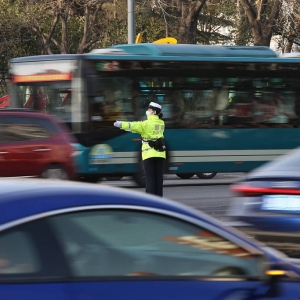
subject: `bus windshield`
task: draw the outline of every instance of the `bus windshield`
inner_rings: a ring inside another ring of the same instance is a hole
[[[10,62],[10,66],[11,78],[13,86],[12,92],[13,106],[16,107],[32,108],[42,112],[53,114],[61,118],[64,122],[69,123],[71,122],[71,101],[72,103],[71,86],[76,63],[75,59],[59,59],[61,56],[45,56],[44,61],[38,57],[26,58],[31,61]]]
[[[16,86],[16,98],[13,100],[18,103],[18,107],[30,108],[35,109],[39,111],[48,113],[53,114],[60,118],[63,122],[70,123],[71,121],[71,81],[63,81],[61,82],[39,83],[21,83]]]

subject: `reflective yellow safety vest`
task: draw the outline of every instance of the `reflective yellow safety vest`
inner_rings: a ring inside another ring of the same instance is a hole
[[[125,130],[129,130],[133,133],[139,133],[142,138],[142,160],[154,157],[166,158],[166,152],[164,151],[160,152],[155,150],[156,149],[150,147],[147,141],[151,140],[155,141],[159,138],[164,137],[163,135],[165,126],[164,121],[160,119],[157,115],[152,115],[148,116],[146,121],[130,122],[122,121],[122,125],[121,129]]]

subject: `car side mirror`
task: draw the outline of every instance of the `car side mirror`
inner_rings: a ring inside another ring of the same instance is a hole
[[[280,266],[275,265],[271,265],[270,268],[264,273],[266,274],[268,279],[267,280],[268,288],[266,294],[265,293],[264,297],[277,297],[281,294],[280,287],[280,282],[284,276],[285,277],[287,275],[286,271]]]
[[[251,299],[254,298],[256,299],[275,298],[279,297],[282,293],[281,288],[282,288],[282,284],[281,283],[283,278],[287,276],[290,277],[291,275],[288,266],[281,262],[273,262],[267,261],[269,262],[264,262],[262,263],[267,263],[267,265],[264,271],[263,282],[264,283],[254,290],[253,289],[253,294],[251,295]]]

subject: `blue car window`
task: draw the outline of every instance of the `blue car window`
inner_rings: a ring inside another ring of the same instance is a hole
[[[0,275],[19,274],[24,274],[37,273],[41,266],[35,247],[31,238],[26,232],[20,231],[13,231],[13,232],[2,234],[0,237]]]
[[[214,233],[184,221],[163,215],[139,211],[123,210],[98,210],[72,213],[56,216],[48,219],[64,251],[74,277],[105,276],[227,276],[261,276],[260,259],[228,240]]]

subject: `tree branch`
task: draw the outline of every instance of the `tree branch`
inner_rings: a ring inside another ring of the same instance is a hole
[[[82,50],[84,51],[86,49],[90,48],[90,47],[98,42],[99,42],[99,37],[95,38],[95,39],[90,41],[82,46]]]
[[[43,44],[43,51],[44,55],[47,51],[48,54],[52,54],[52,52],[49,46],[55,31],[56,26],[59,20],[59,12],[56,11],[56,14],[50,30],[48,34],[44,33],[40,26],[38,25],[39,23],[32,13],[31,15],[30,13],[30,18],[32,18],[32,21],[33,25],[31,25],[31,29],[39,35],[42,40]],[[24,14],[28,15],[27,10],[26,12],[25,7],[24,7],[20,10],[22,10]],[[30,3],[27,2],[26,3],[29,7]]]
[[[269,17],[268,24],[269,26],[273,26],[275,23],[279,15],[281,6],[282,6],[282,0],[275,0],[275,2],[272,9],[271,13]]]
[[[54,21],[49,32],[49,34],[47,34],[47,38],[46,43],[48,47],[49,45],[51,40],[54,34],[55,29],[57,24],[59,20],[59,16],[60,15],[56,14]]]
[[[78,47],[77,53],[83,53],[84,49],[85,49],[95,43],[95,41],[87,42],[88,39],[91,34],[91,32],[94,27],[98,22],[98,14],[99,12],[102,8],[102,4],[106,2],[107,1],[103,0],[100,5],[98,5],[93,13],[92,17],[91,14],[91,6],[87,4],[85,7],[85,16],[84,29],[84,33],[81,41]],[[91,20],[93,15],[93,20]]]
[[[269,0],[260,0],[260,3],[258,7],[257,18],[257,20],[261,20],[262,15],[264,14],[268,1]]]
[[[84,27],[84,31],[83,36],[79,45],[77,53],[81,53],[83,52],[83,48],[85,44],[90,30],[89,29],[90,11],[90,7],[91,6],[87,5],[85,7],[85,14]]]
[[[251,23],[255,23],[256,21],[256,13],[253,9],[251,5],[248,0],[239,0],[239,1],[241,4],[250,22]]]

